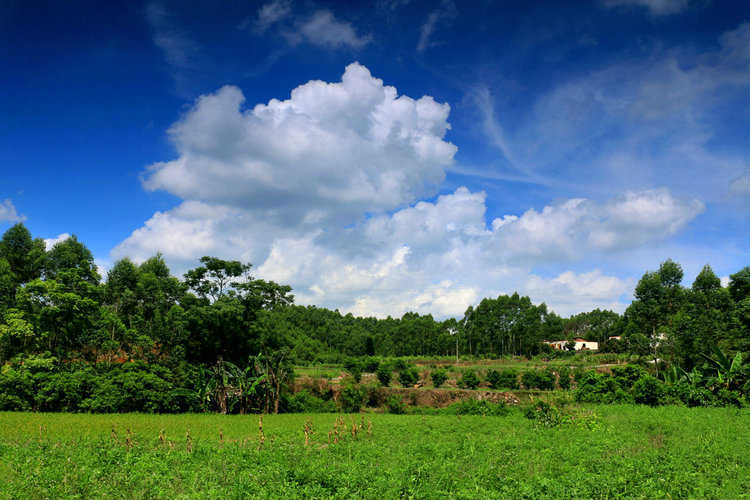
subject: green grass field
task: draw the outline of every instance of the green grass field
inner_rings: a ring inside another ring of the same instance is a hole
[[[4,498],[46,498],[106,496],[160,498],[189,497],[237,498],[241,497],[388,498],[399,497],[432,498],[750,498],[750,413],[741,410],[673,407],[602,406],[588,408],[600,416],[593,430],[569,425],[543,429],[516,410],[506,417],[404,416],[381,414],[347,415],[267,415],[263,419],[264,442],[260,444],[258,415],[92,415],[0,413],[0,495]],[[337,418],[347,426],[329,437]],[[353,422],[357,427],[356,438],[350,433]],[[304,426],[309,428],[306,446]]]

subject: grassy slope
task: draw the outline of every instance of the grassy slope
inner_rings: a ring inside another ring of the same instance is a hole
[[[258,416],[180,415],[83,415],[0,413],[0,497],[126,496],[131,497],[290,497],[389,498],[398,496],[464,498],[606,498],[627,496],[645,498],[735,498],[750,497],[750,412],[724,409],[665,407],[606,406],[592,408],[602,416],[599,427],[591,431],[572,427],[539,428],[515,411],[508,417],[399,416],[374,414],[343,416],[349,427],[353,419],[366,424],[354,441],[348,431],[337,443],[328,444],[328,432],[338,415],[281,415],[264,417],[265,444],[258,451]],[[308,418],[314,432],[311,446],[304,446],[303,426]],[[175,448],[161,444],[158,436],[162,428]],[[194,451],[187,453],[185,432],[189,426]],[[127,428],[131,429],[132,448],[126,445]],[[372,422],[373,437],[367,438],[367,422]],[[222,448],[218,437],[221,428],[226,439]],[[112,437],[113,424],[118,438]]]

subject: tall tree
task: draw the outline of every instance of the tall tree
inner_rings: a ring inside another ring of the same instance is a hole
[[[61,271],[75,270],[81,279],[92,284],[99,284],[100,278],[94,260],[93,256],[89,249],[82,243],[78,241],[76,235],[73,235],[63,241],[57,242],[52,247],[46,254],[44,270],[45,277],[51,279],[56,279]]]
[[[215,257],[204,256],[199,259],[203,265],[196,268],[185,273],[185,284],[196,293],[199,297],[203,298],[210,297],[214,300],[216,300],[227,292],[234,288],[239,282],[241,278],[246,277],[251,265],[242,263],[238,261],[229,261],[220,259]]]
[[[33,239],[30,232],[23,223],[18,223],[7,230],[0,240],[0,258],[5,259],[18,284],[26,283],[41,276],[45,250],[45,243],[41,238]]]
[[[213,363],[216,359],[221,358],[237,363],[242,363],[250,355],[259,349],[256,339],[252,337],[251,325],[256,319],[257,313],[262,310],[268,310],[292,303],[291,287],[280,285],[273,282],[253,279],[249,274],[250,264],[243,264],[238,261],[228,261],[204,255],[200,260],[203,265],[185,273],[185,284],[196,293],[192,299],[188,297],[182,302],[186,306],[193,346],[202,346],[200,351],[191,350],[190,356],[205,362]]]
[[[740,302],[750,296],[750,265],[735,273],[731,275],[730,274],[729,291],[732,297],[736,302]]]

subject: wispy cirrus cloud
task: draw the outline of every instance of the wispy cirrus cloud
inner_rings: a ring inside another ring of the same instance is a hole
[[[262,6],[258,11],[255,19],[245,21],[241,27],[251,26],[253,31],[259,35],[266,34],[274,30],[282,36],[292,45],[306,43],[328,49],[358,49],[371,42],[371,36],[358,34],[356,29],[350,22],[344,21],[336,17],[333,12],[327,9],[318,9],[307,15],[301,15],[293,11],[291,3],[284,0],[276,0]]]
[[[174,23],[171,14],[164,5],[157,1],[149,4],[146,8],[146,17],[151,27],[153,33],[152,37],[154,44],[162,53],[168,65],[178,69],[190,68],[194,66],[194,60],[200,49],[199,44],[192,39],[186,30]]]
[[[301,25],[301,32],[309,43],[328,48],[350,47],[355,49],[363,46],[370,42],[371,36],[361,36],[357,34],[355,29],[350,23],[341,21],[336,18],[331,11],[325,10],[314,12],[316,13]]]
[[[0,202],[0,222],[10,222],[12,223],[21,222],[27,219],[25,216],[18,213],[16,208],[13,203],[11,199],[5,199]]]
[[[249,19],[242,25],[246,26],[251,25],[255,31],[260,34],[264,33],[275,24],[282,22],[289,17],[292,11],[290,2],[283,0],[277,0],[263,5],[258,11],[256,19],[251,24]]]
[[[746,158],[716,145],[725,140],[721,126],[724,117],[716,108],[734,100],[740,105],[750,85],[750,25],[746,23],[723,34],[717,41],[718,48],[701,52],[685,47],[657,50],[651,58],[612,63],[582,74],[574,73],[534,99],[527,112],[510,127],[504,124],[502,109],[498,107],[498,100],[489,87],[478,85],[468,94],[482,114],[484,135],[503,155],[507,162],[501,169],[502,174],[542,185],[595,193],[615,194],[622,189],[636,190],[667,186],[684,193],[690,193],[704,200],[717,200],[726,193],[726,186],[743,172],[746,166]]]
[[[679,13],[689,7],[689,0],[604,0],[603,5],[610,8],[615,7],[623,7],[630,8],[637,7],[646,8],[652,16],[665,16]]]
[[[441,28],[448,27],[457,15],[456,7],[452,0],[443,0],[442,4],[436,9],[429,13],[425,21],[420,28],[420,35],[416,51],[421,53],[433,46],[438,45],[438,43],[434,41],[433,37],[436,31]]]

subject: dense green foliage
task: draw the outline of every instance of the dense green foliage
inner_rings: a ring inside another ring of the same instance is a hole
[[[434,388],[438,388],[442,386],[448,378],[447,373],[445,369],[435,369],[430,375]]]
[[[362,318],[318,307],[294,305],[291,287],[251,277],[251,265],[205,256],[181,278],[173,276],[160,254],[138,264],[126,258],[115,262],[105,277],[99,275],[90,250],[74,236],[48,247],[19,223],[8,229],[0,239],[0,408],[16,410],[94,412],[166,412],[207,410],[238,413],[292,409],[293,366],[340,363],[358,385],[365,373],[375,373],[382,386],[389,386],[395,372],[402,386],[417,385],[419,374],[398,356],[470,356],[487,359],[508,356],[563,358],[571,353],[553,350],[541,341],[580,338],[601,342],[601,351],[639,356],[640,362],[651,359],[655,381],[640,376],[626,387],[617,380],[577,376],[581,400],[642,402],[648,404],[679,401],[684,403],[740,401],[750,385],[750,266],[731,275],[727,288],[707,265],[689,288],[682,286],[683,272],[679,264],[667,259],[656,271],[646,272],[636,286],[635,299],[623,315],[597,309],[565,319],[517,294],[484,299],[467,310],[463,318],[437,321],[430,315],[407,313],[400,318]],[[519,375],[524,388],[546,390],[570,388],[569,372],[565,366],[558,371],[526,369]],[[519,373],[502,370],[486,373],[487,384],[496,389],[518,389]],[[464,387],[475,389],[482,381],[476,373],[466,372],[457,381]],[[432,383],[438,387],[447,382],[438,376]],[[314,402],[298,400],[298,409]]]
[[[486,378],[491,388],[496,389],[509,389],[514,390],[519,388],[518,373],[516,370],[510,369],[501,370],[491,369],[487,373]]]
[[[481,381],[475,370],[468,369],[463,372],[458,382],[458,386],[462,388],[471,389],[476,389],[479,385]]]

